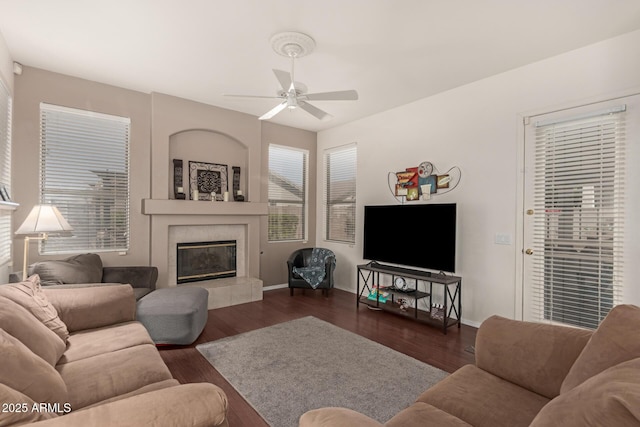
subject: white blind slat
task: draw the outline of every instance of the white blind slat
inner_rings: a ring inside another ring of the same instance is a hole
[[[51,254],[85,251],[121,251],[129,249],[129,165],[130,119],[122,117],[84,111],[41,103],[41,202],[55,205],[74,229],[73,236],[51,236],[40,244],[42,254]]]
[[[325,151],[325,176],[326,184],[324,197],[326,206],[325,222],[326,240],[350,243],[355,243],[356,194],[357,147],[354,143],[347,146]]]
[[[290,241],[307,240],[307,234],[308,151],[291,147],[287,147],[270,144],[269,149],[269,172],[268,195],[269,200],[268,223],[268,241]]]
[[[0,79],[0,186],[4,186],[10,196],[12,195],[11,184],[11,129],[12,107],[12,100],[8,90]],[[0,265],[11,261],[11,255],[12,233],[11,235],[12,218],[11,211],[3,209],[0,213]]]
[[[566,119],[560,122],[552,120],[537,122],[535,133],[535,165],[533,199],[535,216],[533,220],[532,299],[535,318],[595,329],[603,318],[618,301],[622,285],[618,279],[622,272],[624,173],[624,114],[616,114],[626,109],[616,108],[597,115],[591,114],[575,119]]]

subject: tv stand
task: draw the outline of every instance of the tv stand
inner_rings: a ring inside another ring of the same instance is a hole
[[[447,328],[454,325],[461,326],[461,277],[453,276],[382,264],[372,261],[367,264],[357,265],[357,293],[356,304],[358,308],[361,303],[370,307],[411,318],[420,322],[440,327],[445,335],[447,332]],[[444,289],[443,301],[434,301],[433,294],[433,285],[442,285]],[[395,278],[403,278],[409,285],[408,289],[399,289],[394,287]],[[380,286],[380,275],[391,276],[390,286]],[[419,309],[419,301],[428,301],[427,310]],[[412,307],[406,307],[398,302],[403,300],[408,300],[412,302]],[[390,295],[386,298],[381,297],[380,292],[386,292]],[[436,302],[442,302],[441,307],[433,308]],[[374,298],[369,298],[374,290],[378,290]]]

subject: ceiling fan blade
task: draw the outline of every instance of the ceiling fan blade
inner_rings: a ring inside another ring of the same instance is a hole
[[[318,93],[306,94],[302,95],[308,100],[358,100],[358,95],[357,91],[353,90],[347,90],[343,91],[339,91]]]
[[[289,72],[281,70],[273,69],[273,71],[281,86],[284,91],[287,92],[290,90],[293,83],[291,75]]]
[[[321,120],[328,120],[334,117],[330,114],[308,103],[304,102],[299,102],[298,106],[312,115]]]
[[[284,101],[260,117],[259,116],[259,120],[268,120],[270,119],[287,107],[287,103],[288,102]]]

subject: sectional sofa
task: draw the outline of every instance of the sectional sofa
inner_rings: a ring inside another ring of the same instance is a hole
[[[131,285],[98,286],[71,289],[57,288],[41,288],[37,274],[25,281],[0,286],[0,421],[0,427],[32,423],[39,426],[86,426],[99,425],[122,426],[227,426],[227,398],[221,389],[210,383],[180,384],[172,376],[143,325],[135,321],[136,301]]]

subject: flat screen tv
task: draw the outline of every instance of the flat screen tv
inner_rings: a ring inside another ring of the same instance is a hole
[[[384,262],[451,273],[455,272],[456,242],[456,204],[416,204],[414,205],[375,205],[365,206],[364,217],[364,230],[363,259],[378,262]]]

